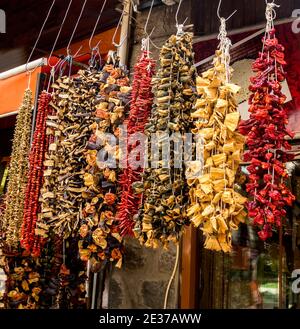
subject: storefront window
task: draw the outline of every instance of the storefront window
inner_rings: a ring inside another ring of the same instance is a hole
[[[200,260],[199,308],[227,308],[231,309],[242,308],[270,309],[279,308],[300,308],[299,295],[292,291],[292,272],[299,267],[300,261],[299,231],[298,227],[300,222],[299,197],[300,177],[293,175],[291,185],[297,198],[294,207],[288,213],[282,232],[282,242],[279,237],[279,233],[274,233],[272,239],[266,243],[261,241],[257,236],[255,228],[247,223],[241,224],[238,230],[232,234],[233,250],[231,254],[215,253],[204,249],[201,243]]]

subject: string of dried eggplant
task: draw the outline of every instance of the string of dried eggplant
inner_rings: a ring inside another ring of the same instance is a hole
[[[2,218],[2,229],[5,234],[5,241],[7,246],[14,249],[18,248],[20,240],[20,231],[23,217],[25,193],[29,168],[28,163],[28,159],[30,147],[30,143],[31,125],[33,104],[32,101],[32,93],[30,89],[26,89],[24,95],[22,103],[17,116],[14,134],[11,157],[9,168],[6,201],[6,206],[4,214]]]
[[[127,148],[125,168],[122,172],[119,178],[119,182],[121,189],[121,199],[118,208],[117,218],[120,230],[122,236],[128,235],[132,236],[133,232],[134,222],[133,218],[138,211],[142,200],[141,198],[142,194],[140,190],[141,175],[143,171],[144,160],[142,152],[137,152],[137,148],[143,149],[143,141],[138,141],[139,136],[138,133],[143,133],[151,111],[153,101],[152,84],[152,77],[154,73],[155,64],[149,55],[149,51],[144,50],[134,68],[134,74],[132,86],[132,93],[129,116],[127,122]]]
[[[81,259],[86,261],[91,259],[92,271],[97,271],[105,261],[116,262],[116,266],[120,267],[122,263],[122,256],[123,252],[122,239],[119,233],[115,217],[119,198],[119,188],[117,180],[117,176],[119,172],[118,165],[120,158],[120,151],[118,143],[118,139],[121,132],[119,125],[122,124],[129,110],[129,106],[131,90],[127,71],[119,66],[117,61],[112,65],[110,57],[107,63],[101,71],[99,81],[102,82],[99,93],[95,96],[93,118],[94,122],[91,126],[92,131],[85,152],[85,157],[87,164],[84,176],[84,182],[86,189],[84,196],[86,202],[82,211],[83,215],[79,232],[81,239],[79,242],[79,250]]]
[[[46,237],[49,227],[53,229],[56,234],[62,235],[65,240],[74,233],[75,234],[80,219],[83,200],[82,194],[86,189],[84,186],[83,176],[86,163],[83,155],[85,146],[88,140],[91,121],[90,98],[94,97],[95,91],[92,87],[88,92],[86,87],[95,83],[85,73],[85,71],[80,71],[78,76],[71,79],[67,77],[59,78],[56,83],[52,85],[54,90],[53,99],[50,104],[56,112],[54,116],[48,116],[47,126],[54,131],[51,133],[55,136],[55,140],[49,146],[49,152],[44,163],[47,168],[44,174],[45,178],[45,182],[42,191],[41,221],[38,222],[38,234]]]
[[[188,184],[191,188],[189,193],[190,203],[188,210],[188,215],[191,221],[196,227],[200,227],[205,237],[204,247],[208,249],[227,252],[231,251],[231,231],[237,229],[240,222],[244,221],[246,213],[243,208],[246,198],[234,190],[235,178],[241,159],[244,143],[244,137],[236,131],[238,126],[240,116],[237,109],[236,95],[241,87],[229,82],[231,70],[226,64],[222,50],[217,50],[213,63],[213,67],[200,75],[196,80],[197,93],[198,97],[192,115],[194,127],[192,131],[198,139],[203,148],[204,164],[203,168],[199,168],[199,162],[192,163],[187,172]]]
[[[162,135],[169,142],[170,134],[177,133],[181,134],[179,138],[189,129],[190,121],[190,113],[194,99],[195,71],[193,64],[192,36],[190,32],[171,36],[161,49],[159,61],[160,67],[153,81],[154,85],[153,89],[155,97],[151,117],[146,127],[145,131],[148,137],[154,132],[159,139]],[[148,247],[157,248],[161,242],[165,248],[170,241],[178,242],[185,225],[188,223],[185,206],[187,201],[187,195],[184,180],[183,168],[174,168],[175,159],[178,155],[172,147],[169,161],[158,160],[158,169],[147,168],[143,174],[144,186],[144,202],[139,212],[134,229],[135,236],[139,239],[140,243]],[[148,149],[152,149],[150,141]]]

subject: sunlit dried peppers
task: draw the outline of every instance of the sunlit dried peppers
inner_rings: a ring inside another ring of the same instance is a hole
[[[32,93],[30,89],[26,89],[23,99],[21,107],[20,106],[15,128],[9,172],[6,199],[6,207],[3,218],[1,218],[2,222],[2,229],[5,233],[5,240],[7,245],[15,249],[19,246],[20,238],[20,233],[23,217],[25,193],[29,168],[28,161],[30,146],[31,123],[32,119],[32,111],[33,107],[32,100]]]
[[[150,120],[147,124],[145,131],[150,141],[151,134],[155,134],[163,142],[160,137],[168,142],[170,136],[174,133],[178,133],[180,138],[188,130],[190,122],[190,113],[192,108],[195,82],[195,69],[193,65],[192,33],[183,33],[171,36],[161,49],[159,61],[160,67],[153,81],[155,98]],[[143,175],[143,184],[144,188],[143,203],[136,221],[134,232],[139,241],[146,246],[156,248],[160,243],[166,248],[170,241],[177,243],[187,221],[185,207],[187,199],[184,178],[184,169],[179,166],[175,169],[175,149],[171,147],[170,159],[165,161],[161,158],[154,166],[159,165],[155,168],[147,168]],[[150,154],[149,159],[149,166],[151,167],[151,158]],[[158,144],[153,146],[158,149]],[[149,142],[149,151],[151,146]]]
[[[188,169],[188,185],[192,186],[189,193],[191,205],[188,210],[188,215],[191,221],[196,227],[200,227],[205,237],[205,248],[212,250],[228,252],[231,250],[231,230],[236,230],[239,223],[244,221],[245,214],[244,205],[246,199],[234,190],[235,175],[240,163],[243,149],[244,137],[236,131],[238,126],[240,116],[237,110],[237,105],[235,97],[240,88],[236,85],[227,82],[226,75],[230,74],[226,68],[221,50],[217,50],[214,60],[214,66],[197,78],[196,83],[198,97],[192,115],[194,126],[192,131],[198,139],[198,143],[202,144],[204,160],[203,168],[199,168],[199,163],[195,162]]]
[[[51,95],[45,91],[40,94],[39,100],[34,135],[29,157],[29,171],[25,199],[23,220],[21,234],[21,246],[24,248],[34,256],[40,256],[41,246],[41,238],[35,234],[36,224],[38,217],[39,207],[39,195],[43,180],[43,174],[44,168],[43,163],[48,142],[48,138],[46,135],[46,120],[50,110],[49,107],[49,103],[51,99]]]
[[[288,175],[285,167],[285,163],[293,159],[293,155],[286,152],[292,148],[286,139],[287,136],[293,137],[293,133],[286,128],[288,121],[288,114],[284,104],[286,97],[282,92],[281,82],[285,80],[285,73],[283,67],[286,63],[284,59],[284,48],[278,41],[275,35],[275,29],[271,29],[263,40],[264,44],[263,50],[253,64],[253,70],[256,74],[251,80],[250,90],[252,93],[249,100],[250,107],[249,109],[250,115],[249,119],[240,123],[240,132],[247,136],[246,140],[247,148],[244,159],[251,163],[247,168],[249,173],[246,188],[247,193],[252,197],[251,201],[247,203],[248,215],[252,220],[254,225],[258,226],[260,230],[258,234],[263,241],[272,236],[272,231],[281,226],[283,218],[286,216],[285,206],[291,206],[295,198],[284,182]]]
[[[151,111],[153,101],[152,84],[152,77],[154,73],[154,61],[149,56],[149,52],[144,50],[134,68],[134,75],[132,87],[132,92],[129,117],[126,121],[127,127],[127,137],[126,142],[127,152],[123,170],[119,180],[121,191],[121,200],[118,208],[117,219],[119,223],[119,227],[122,235],[133,235],[134,222],[133,217],[137,213],[141,203],[142,192],[135,189],[135,186],[139,184],[143,170],[144,156],[142,141],[138,141],[139,137],[138,133],[143,133]],[[135,154],[136,147],[140,147],[142,151]]]

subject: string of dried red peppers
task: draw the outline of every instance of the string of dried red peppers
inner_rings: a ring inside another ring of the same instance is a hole
[[[249,217],[253,220],[253,224],[260,228],[258,235],[263,241],[272,236],[272,231],[281,226],[282,221],[286,214],[285,206],[291,206],[295,198],[289,190],[284,181],[288,176],[285,166],[286,162],[292,160],[293,156],[285,151],[292,149],[290,145],[285,139],[286,136],[293,137],[293,133],[286,128],[288,121],[288,115],[284,105],[286,97],[282,92],[281,82],[285,80],[285,73],[283,67],[286,63],[284,59],[284,48],[278,41],[275,35],[275,30],[273,27],[263,40],[264,44],[263,50],[253,64],[253,70],[256,74],[251,80],[251,84],[249,88],[252,93],[249,100],[250,107],[249,109],[250,115],[249,119],[240,123],[239,129],[242,134],[247,135],[246,144],[248,148],[244,156],[244,160],[251,162],[247,168],[249,172],[248,181],[246,186],[246,190],[253,199],[247,203],[248,213]]]
[[[25,250],[29,252],[34,256],[39,256],[41,251],[41,237],[35,235],[36,223],[38,218],[39,204],[39,195],[43,180],[43,163],[48,142],[48,139],[46,135],[46,122],[47,116],[50,110],[49,107],[49,103],[51,99],[51,95],[44,91],[40,95],[39,99],[35,130],[29,158],[29,173],[25,197],[23,221],[21,232],[21,245]]]
[[[154,71],[155,63],[149,56],[149,52],[144,50],[134,68],[134,75],[132,87],[132,94],[129,117],[127,123],[127,150],[125,168],[119,178],[119,183],[122,191],[121,198],[118,208],[117,218],[120,224],[119,224],[121,235],[133,235],[133,228],[135,223],[133,220],[133,216],[137,213],[142,200],[142,194],[139,190],[139,183],[141,180],[141,173],[144,171],[142,167],[130,162],[136,160],[140,163],[141,159],[139,155],[137,160],[136,156],[131,154],[138,145],[135,141],[129,141],[133,134],[140,132],[143,133],[149,116],[151,111],[153,101],[152,84],[151,82]]]

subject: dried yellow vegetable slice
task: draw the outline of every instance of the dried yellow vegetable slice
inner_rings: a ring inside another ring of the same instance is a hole
[[[225,177],[225,169],[218,168],[212,167],[210,170],[210,178],[212,181],[221,179]]]
[[[226,162],[227,157],[225,153],[219,153],[221,154],[216,154],[212,156],[212,159],[215,165],[218,166],[225,162]]]
[[[214,214],[215,208],[213,205],[209,205],[203,210],[202,215],[204,217],[206,217],[212,214],[213,212]]]
[[[227,128],[232,131],[235,131],[237,128],[239,122],[240,116],[241,115],[237,112],[233,112],[226,115],[224,123]]]

